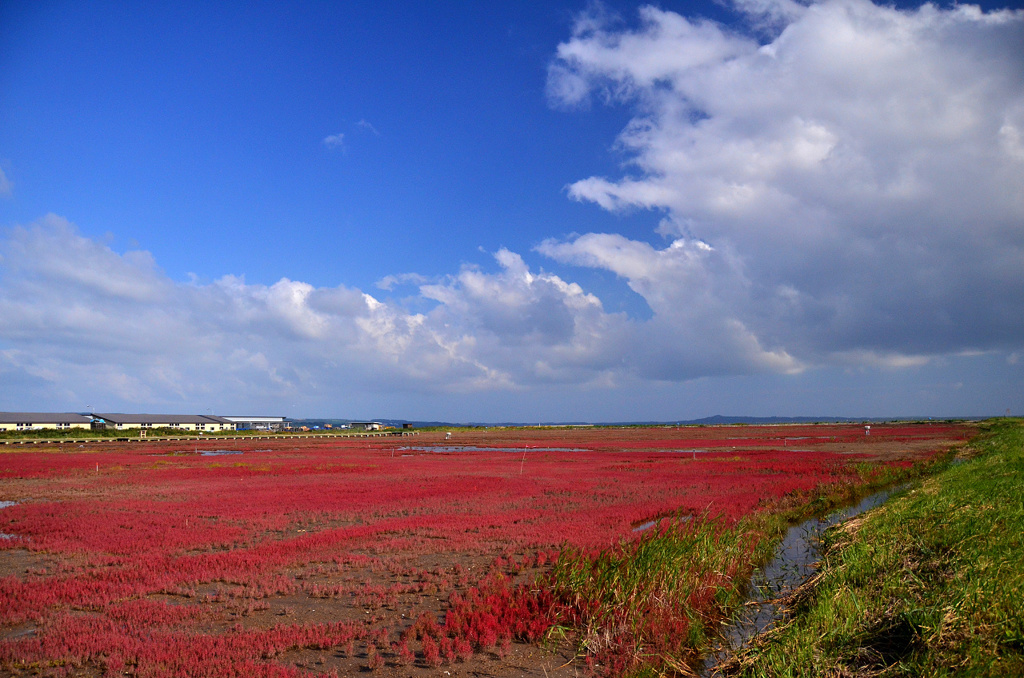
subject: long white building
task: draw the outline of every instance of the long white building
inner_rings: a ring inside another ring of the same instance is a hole
[[[190,431],[217,432],[237,429],[235,423],[222,417],[211,415],[178,415],[144,414],[102,413],[93,413],[94,426],[98,428],[113,428],[119,430],[160,428],[164,427]]]
[[[50,413],[0,412],[0,431],[27,431],[45,429],[111,429],[118,430],[172,428],[185,431],[208,432],[236,431],[236,423],[225,418],[213,415],[181,415],[106,413]]]
[[[24,431],[44,429],[55,429],[90,428],[92,424],[92,417],[76,413],[52,413],[0,412],[0,431]]]

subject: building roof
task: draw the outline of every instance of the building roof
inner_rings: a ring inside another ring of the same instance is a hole
[[[76,413],[49,413],[27,412],[0,412],[0,423],[29,423],[33,424],[56,423],[72,423],[87,424],[91,423],[91,417]]]
[[[232,422],[248,422],[271,423],[283,423],[286,419],[286,417],[280,416],[242,416],[231,415],[233,416],[223,416],[222,418]]]
[[[104,413],[94,413],[93,416],[115,424],[136,424],[147,423],[156,425],[161,424],[231,424],[235,422],[213,415],[180,415],[146,414]]]

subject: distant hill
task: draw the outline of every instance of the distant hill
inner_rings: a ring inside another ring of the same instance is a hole
[[[437,427],[458,427],[462,426],[479,427],[514,426],[585,426],[589,425],[630,426],[720,425],[731,425],[736,424],[759,425],[803,424],[818,423],[873,423],[903,421],[944,421],[948,419],[937,417],[846,417],[824,416],[780,417],[766,417],[713,415],[709,417],[688,420],[650,421],[591,422],[579,421],[549,422],[465,422],[421,421],[383,418],[371,419],[385,425],[400,428],[405,424],[411,424],[414,428]],[[293,426],[323,427],[326,423],[334,427],[349,424],[353,421],[367,421],[360,419],[308,418],[291,420]],[[988,418],[986,416],[948,418],[955,420],[979,420]]]

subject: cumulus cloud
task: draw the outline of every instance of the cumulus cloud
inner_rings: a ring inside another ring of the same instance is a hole
[[[611,271],[624,278],[655,310],[654,323],[673,324],[687,338],[702,326],[740,341],[727,350],[740,363],[759,364],[759,351],[781,370],[795,369],[797,362],[914,366],[925,356],[975,349],[1019,348],[1024,334],[1024,172],[1021,137],[1024,126],[1024,11],[985,12],[966,4],[943,10],[933,5],[903,11],[860,0],[832,0],[806,5],[780,0],[742,0],[733,7],[748,19],[748,33],[648,6],[639,11],[639,23],[630,27],[587,14],[550,67],[548,93],[556,106],[579,106],[593,99],[630,109],[635,115],[616,142],[628,160],[622,177],[586,177],[569,186],[570,197],[610,210],[649,209],[665,213],[658,229],[672,244],[660,248],[596,233],[541,245],[540,252],[561,260]]]
[[[541,253],[565,263],[609,270],[627,280],[630,288],[644,298],[653,312],[652,319],[636,328],[634,333],[642,350],[625,353],[623,360],[635,363],[635,373],[647,379],[680,380],[711,375],[762,372],[799,372],[803,366],[782,348],[767,349],[733,309],[744,304],[746,293],[739,262],[731,253],[718,251],[704,242],[678,239],[662,250],[615,234],[587,234],[567,243],[554,240],[545,241],[537,248]]]
[[[419,298],[433,303],[431,311],[420,314],[348,286],[325,288],[286,278],[269,285],[248,283],[242,276],[227,275],[208,284],[170,280],[146,251],[118,252],[81,234],[67,220],[51,214],[28,227],[14,227],[0,243],[0,371],[7,381],[33,379],[84,398],[99,390],[127,403],[173,400],[222,402],[236,392],[278,399],[302,394],[329,399],[351,389],[443,393],[521,390],[550,385],[610,387],[643,380],[677,380],[706,375],[799,370],[799,363],[783,350],[765,347],[741,320],[728,314],[723,298],[737,291],[720,289],[708,270],[737,264],[703,243],[678,241],[665,252],[615,236],[589,236],[570,243],[547,242],[540,248],[550,257],[578,265],[611,266],[651,302],[656,318],[640,323],[621,313],[608,313],[600,300],[577,284],[550,273],[531,270],[520,255],[504,248],[494,254],[495,271],[466,265],[457,273],[432,282],[416,275],[395,275],[382,286],[399,281],[416,284]]]
[[[441,393],[523,388],[536,383],[587,383],[610,379],[628,342],[629,321],[622,314],[607,314],[597,298],[552,274],[531,272],[518,255],[503,249],[495,254],[498,272],[469,268],[430,284],[417,275],[395,277],[418,284],[420,296],[437,304],[429,314],[414,313],[347,286],[325,288],[286,278],[270,285],[247,283],[243,277],[227,275],[208,284],[174,281],[161,271],[149,252],[119,252],[82,234],[65,219],[51,214],[32,225],[10,229],[0,242],[0,374],[8,385],[38,383],[72,403],[103,394],[121,403],[230,402],[241,392],[249,400],[295,398],[337,399],[352,391],[394,390]]]
[[[495,385],[526,386],[542,382],[571,383],[607,382],[619,368],[630,338],[630,323],[624,314],[608,314],[596,296],[586,293],[578,284],[567,282],[556,275],[531,272],[519,254],[503,249],[494,255],[501,269],[498,273],[485,273],[474,267],[465,267],[456,275],[441,283],[421,286],[421,295],[440,303],[428,316],[432,325],[444,334],[457,333],[483,364],[489,365],[496,376]]]

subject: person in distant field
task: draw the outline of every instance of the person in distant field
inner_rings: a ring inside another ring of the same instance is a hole
[[[445,440],[449,440],[450,439],[452,434],[451,432],[447,432],[445,438]]]

